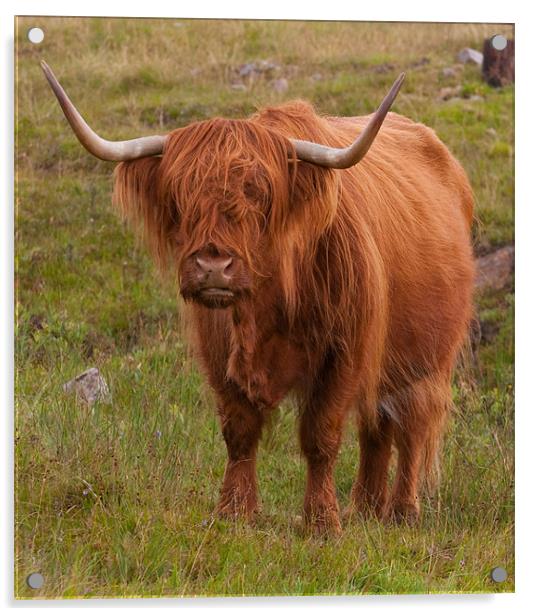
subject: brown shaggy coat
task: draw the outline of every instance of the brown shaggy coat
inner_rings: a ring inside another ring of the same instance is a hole
[[[175,266],[186,298],[189,282],[188,257],[210,243],[240,257],[245,265],[241,284],[247,291],[229,308],[216,309],[193,303],[190,312],[195,333],[197,354],[215,395],[229,457],[218,510],[223,514],[251,516],[258,508],[255,456],[262,428],[271,412],[289,392],[296,394],[300,409],[300,443],[309,468],[304,506],[306,520],[319,530],[340,528],[333,473],[345,418],[351,410],[359,424],[360,466],[352,491],[350,511],[373,512],[380,516],[413,521],[419,513],[418,486],[422,470],[430,471],[451,401],[451,375],[471,317],[474,268],[470,238],[473,198],[464,170],[430,128],[390,112],[367,156],[349,170],[331,170],[296,160],[289,137],[340,147],[350,143],[369,118],[320,118],[308,104],[300,101],[264,110],[247,120],[211,119],[170,133],[163,155],[120,164],[116,170],[115,199],[128,219],[139,223],[161,267]],[[393,443],[398,451],[397,473],[390,498],[386,481]]]

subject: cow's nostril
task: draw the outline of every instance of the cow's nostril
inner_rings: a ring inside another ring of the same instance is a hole
[[[230,257],[209,258],[204,256],[197,256],[195,259],[196,264],[201,274],[205,276],[216,276],[228,278],[231,277],[231,270],[234,258]]]
[[[230,256],[222,265],[222,272],[227,275],[231,274],[231,268],[233,261],[233,260]]]
[[[212,272],[212,264],[211,262],[206,260],[199,257],[196,257],[196,263],[203,273],[207,273],[207,274]]]

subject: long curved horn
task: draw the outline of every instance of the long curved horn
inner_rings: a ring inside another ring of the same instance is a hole
[[[405,77],[405,73],[401,73],[392,86],[389,92],[365,128],[351,145],[345,148],[334,148],[311,142],[291,139],[292,144],[294,145],[297,157],[301,160],[325,167],[340,169],[348,168],[358,163],[365,155],[372,144],[386,116],[400,89]]]
[[[149,136],[123,141],[107,141],[95,133],[88,125],[70,100],[48,65],[42,60],[41,66],[50,85],[73,131],[80,142],[91,154],[103,160],[110,161],[127,161],[149,156],[162,154],[166,140],[166,136]]]

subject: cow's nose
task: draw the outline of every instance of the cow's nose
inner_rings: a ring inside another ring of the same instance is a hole
[[[200,277],[206,286],[223,287],[227,287],[232,277],[232,272],[233,258],[228,256],[211,257],[207,256],[196,256],[196,262]]]

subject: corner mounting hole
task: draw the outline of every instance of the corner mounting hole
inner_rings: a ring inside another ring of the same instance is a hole
[[[44,32],[41,28],[37,27],[34,27],[29,30],[27,34],[29,41],[33,43],[33,44],[37,44],[41,43],[44,39]]]
[[[29,575],[26,580],[28,586],[32,589],[37,589],[35,590],[42,588],[42,587],[44,583],[44,578],[41,574],[36,572]]]
[[[507,40],[505,36],[501,35],[496,35],[492,37],[491,42],[493,48],[498,51],[503,51],[507,46]]]
[[[493,568],[490,575],[492,580],[496,583],[501,583],[507,580],[507,572],[505,568],[501,567],[496,567],[494,568]]]

